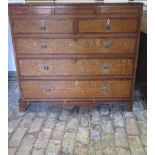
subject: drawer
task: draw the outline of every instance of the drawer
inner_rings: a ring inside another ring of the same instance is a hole
[[[76,6],[71,6],[73,7],[64,8],[66,7],[59,7],[55,8],[55,15],[60,16],[58,15],[63,16],[84,16],[95,15],[97,9],[94,7],[84,6],[80,7]]]
[[[119,75],[117,76],[124,75],[132,75],[133,69],[133,59],[85,59],[78,59],[73,59],[25,59],[20,59],[19,62],[19,67],[21,76],[78,76],[82,75],[82,76],[111,75]]]
[[[109,32],[137,32],[138,28],[138,20],[136,18],[130,19],[125,18],[119,19],[114,19],[114,18],[112,19],[108,18],[104,20],[100,19],[90,19],[86,20],[85,18],[85,20],[83,19],[79,20],[79,33],[100,33],[104,32],[102,33]]]
[[[43,20],[45,19],[34,19],[30,18],[32,19],[14,19],[13,22],[13,33],[71,33],[73,32],[72,21],[73,20],[67,19],[60,19],[56,20],[52,19],[54,20],[47,19]]]
[[[30,17],[35,16],[35,17],[38,16],[51,16],[51,12],[53,12],[53,9],[49,6],[44,7],[34,6],[36,7],[25,6],[21,7],[23,6],[9,6],[9,14],[12,16],[19,16],[24,18],[26,16]]]
[[[23,98],[42,99],[47,98],[45,99],[52,98],[60,98],[58,99],[65,98],[87,98],[112,97],[130,97],[131,93],[131,80],[115,80],[109,81],[111,80],[105,81],[107,80],[93,81],[94,80],[88,81],[80,81],[77,80],[73,81],[22,81],[21,84],[22,94]]]
[[[134,53],[136,50],[136,45],[137,39],[135,38],[114,38],[94,39],[48,39],[44,39],[24,38],[16,38],[15,41],[15,47],[18,55],[19,54],[63,54],[61,53],[68,54],[72,54],[76,53],[79,54],[98,53]]]

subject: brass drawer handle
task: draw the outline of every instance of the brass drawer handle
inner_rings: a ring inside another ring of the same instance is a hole
[[[110,31],[111,27],[111,22],[109,18],[106,20],[105,27],[107,31]]]
[[[42,44],[41,47],[43,49],[47,49],[48,47],[49,46],[45,43],[46,44]]]
[[[110,45],[107,41],[105,44],[104,42],[104,48],[108,49],[109,47],[110,49]]]
[[[45,91],[47,93],[51,92],[51,88],[46,88]]]
[[[110,71],[109,70],[109,64],[104,64],[103,66],[103,70],[106,72]]]
[[[101,89],[101,91],[105,94],[107,94],[109,90],[110,89],[106,86],[103,86]]]
[[[44,70],[47,70],[45,71],[49,70],[49,66],[48,65],[44,65]]]
[[[46,30],[45,21],[43,20],[41,20],[41,24],[40,29],[41,31],[45,31]]]

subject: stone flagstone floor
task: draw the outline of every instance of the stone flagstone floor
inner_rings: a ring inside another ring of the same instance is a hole
[[[8,155],[146,155],[147,149],[147,110],[143,108],[145,104],[140,95],[138,91],[135,91],[135,100],[134,105],[133,112],[129,112],[125,111],[126,107],[119,105],[120,104],[114,105],[113,103],[86,110],[76,109],[70,110],[59,109],[49,105],[34,105],[30,106],[26,112],[18,112],[18,104],[19,94],[18,85],[16,81],[9,81],[9,110],[8,115],[9,123],[8,127],[9,147]]]

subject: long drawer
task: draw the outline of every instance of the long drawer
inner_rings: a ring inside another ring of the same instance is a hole
[[[134,53],[136,50],[136,45],[137,39],[135,38],[123,38],[116,37],[118,38],[113,38],[93,39],[80,39],[82,38],[76,39],[44,39],[24,38],[16,38],[15,41],[15,47],[18,55],[19,54],[80,54],[99,53]]]
[[[13,32],[16,33],[73,33],[73,21],[69,19],[59,19],[55,20],[45,19],[33,19],[29,18],[31,19],[14,19],[12,22],[13,28]]]
[[[126,80],[118,81],[120,80],[115,80],[109,81],[111,80],[105,81],[92,81],[94,80],[88,81],[81,81],[75,80],[77,81],[21,81],[22,96],[25,98],[39,99],[50,98],[60,98],[58,99],[65,98],[90,98],[107,97],[105,98],[112,97],[130,97],[131,93],[131,80]]]
[[[133,69],[133,59],[102,59],[104,58],[98,59],[80,59],[74,58],[76,59],[21,59],[18,61],[19,65],[19,69],[21,76],[81,76],[79,75],[86,76],[106,75],[120,75],[118,76],[125,75],[132,75]]]

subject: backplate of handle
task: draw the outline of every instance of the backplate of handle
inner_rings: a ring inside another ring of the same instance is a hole
[[[106,72],[110,71],[109,70],[109,64],[103,64],[103,70]]]
[[[110,31],[111,27],[111,20],[108,18],[107,17],[105,24],[106,31]]]
[[[109,90],[110,89],[106,86],[103,86],[101,89],[101,91],[105,94],[107,94]]]
[[[45,21],[43,20],[41,20],[40,30],[43,31],[45,31],[46,30]]]
[[[105,42],[103,45],[105,49],[106,47],[106,49],[110,48],[110,46],[109,42]]]

